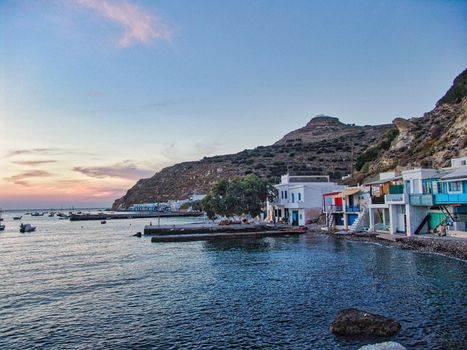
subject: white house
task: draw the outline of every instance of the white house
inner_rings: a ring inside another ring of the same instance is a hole
[[[330,181],[329,176],[295,176],[287,174],[281,177],[281,183],[275,186],[278,192],[278,196],[273,202],[268,203],[267,218],[269,222],[285,222],[294,226],[304,225],[312,219],[317,218],[321,213],[323,205],[323,195],[330,192],[343,190],[346,187]]]

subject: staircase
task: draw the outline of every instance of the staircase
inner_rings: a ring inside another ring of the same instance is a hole
[[[334,214],[331,210],[327,212],[326,217],[326,224],[328,231],[334,229],[335,225],[335,218]]]
[[[351,232],[359,232],[367,230],[369,225],[368,226],[369,217],[369,213],[366,203],[361,209],[361,210],[358,215],[358,216],[353,223],[349,228],[350,233]]]

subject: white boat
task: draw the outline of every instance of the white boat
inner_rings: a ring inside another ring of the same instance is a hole
[[[36,227],[34,227],[29,224],[23,224],[23,222],[20,226],[20,232],[23,233],[28,232],[32,232],[36,230]]]

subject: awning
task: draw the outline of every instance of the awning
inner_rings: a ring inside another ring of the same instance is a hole
[[[378,185],[394,181],[402,179],[401,175],[396,177],[386,179],[382,179],[369,182],[364,184],[365,185]]]
[[[449,180],[462,179],[466,179],[467,177],[467,167],[463,167],[455,170],[449,173],[441,178],[443,180]]]
[[[333,196],[333,198],[343,198],[346,196],[352,195],[361,191],[361,188],[348,188],[343,191]]]

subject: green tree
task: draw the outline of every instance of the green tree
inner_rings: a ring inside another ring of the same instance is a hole
[[[242,177],[237,177],[230,180],[221,180],[214,186],[209,194],[202,200],[202,206],[208,217],[213,220],[216,216],[234,217],[235,216],[249,215],[254,217],[260,214],[261,210],[267,199],[271,200],[277,195],[277,191],[269,182],[254,175],[249,175]]]

